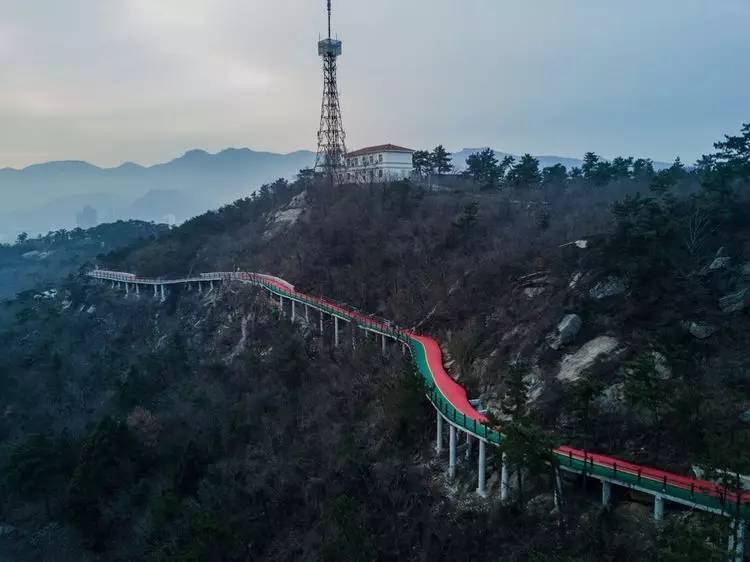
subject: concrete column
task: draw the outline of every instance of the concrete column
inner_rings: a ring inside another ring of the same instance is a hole
[[[435,449],[437,454],[440,454],[442,451],[442,446],[443,440],[442,436],[443,432],[443,420],[442,416],[439,411],[436,410],[437,427],[436,434],[436,442]]]
[[[466,446],[465,457],[468,461],[469,460],[471,456],[472,442],[472,437],[470,433],[466,432]]]
[[[456,428],[452,424],[448,427],[450,428],[449,435],[449,467],[448,476],[450,480],[454,480],[456,469]]]
[[[283,316],[284,314],[283,296],[280,295],[279,298],[279,303],[280,315]]]
[[[163,284],[160,286],[161,296],[161,300],[164,301],[165,301],[165,287]]]
[[[294,323],[296,319],[296,304],[294,300],[291,300],[291,322]]]
[[[158,288],[156,284],[153,285],[154,292],[154,296],[155,298],[158,297]]]
[[[336,316],[334,316],[334,346],[337,347],[339,346],[339,318]]]
[[[501,477],[501,501],[506,501],[509,497],[509,468],[507,459],[507,455],[504,453],[502,454]]]
[[[479,439],[478,470],[478,484],[477,493],[482,497],[486,497],[486,441]]]
[[[654,498],[654,517],[655,521],[662,521],[664,517],[664,500],[663,496],[657,495]]]
[[[746,524],[744,520],[733,519],[730,525],[730,531],[728,543],[729,562],[744,562],[744,543]]]
[[[386,337],[385,335],[381,335],[382,339],[381,344],[381,351],[384,356],[386,353]]]
[[[210,291],[213,291],[214,289],[214,284],[212,279],[210,282]]]
[[[198,290],[199,294],[202,293],[202,283],[200,282],[198,282]]]
[[[129,283],[125,283],[125,290],[126,296],[129,295]]]
[[[554,492],[553,494],[554,506],[556,510],[560,510],[562,505],[562,483],[560,475],[560,470],[555,467],[553,476],[554,478]]]
[[[323,311],[320,311],[320,316],[319,323],[320,333],[321,337],[323,337],[324,331],[324,315]]]
[[[611,502],[611,483],[607,481],[602,481],[602,505],[605,507],[609,507]]]
[[[306,303],[305,305],[305,321],[308,322],[309,322],[309,307]]]
[[[140,294],[140,288],[139,284],[136,283],[135,286],[135,291],[137,296],[141,295]]]

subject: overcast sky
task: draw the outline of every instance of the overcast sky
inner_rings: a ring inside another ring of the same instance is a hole
[[[750,0],[334,0],[334,28],[345,43],[338,73],[349,149],[387,142],[418,148],[442,143],[453,149],[488,146],[504,151],[577,156],[590,149],[609,157],[621,154],[692,161],[724,133],[736,132],[750,117]],[[147,164],[168,160],[193,147],[216,151],[230,146],[286,152],[315,146],[322,85],[316,42],[326,26],[323,0],[5,0],[0,11],[0,167],[63,159],[84,159],[107,167],[129,160]]]

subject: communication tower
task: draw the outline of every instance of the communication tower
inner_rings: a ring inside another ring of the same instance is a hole
[[[342,53],[342,42],[337,39],[333,39],[331,35],[331,0],[327,0],[328,16],[328,38],[318,41],[318,53],[323,60],[323,70],[324,84],[317,152],[315,170],[322,173],[332,184],[343,181],[346,167],[345,157],[346,153],[345,141],[346,135],[343,127],[337,82],[337,59]]]

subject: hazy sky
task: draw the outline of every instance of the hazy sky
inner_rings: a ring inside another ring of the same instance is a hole
[[[388,141],[417,148],[443,143],[452,149],[490,145],[499,150],[577,156],[590,149],[609,157],[629,153],[670,161],[677,153],[688,161],[711,149],[711,142],[750,119],[750,0],[334,0],[334,27],[345,43],[339,71],[343,114],[351,148]],[[0,168],[56,159],[85,159],[104,166],[131,160],[148,164],[170,159],[193,147],[215,151],[232,145],[277,151],[314,148],[322,86],[316,43],[325,26],[324,0],[3,0],[0,15]]]

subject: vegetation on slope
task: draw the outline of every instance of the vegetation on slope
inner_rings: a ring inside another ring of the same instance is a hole
[[[65,282],[50,299],[24,295],[12,303],[13,325],[0,334],[0,441],[2,534],[23,559],[118,560],[404,560],[493,558],[500,560],[723,560],[720,522],[678,514],[660,531],[644,523],[646,507],[628,502],[609,514],[578,495],[569,496],[561,514],[553,516],[546,475],[529,479],[524,510],[473,500],[473,470],[461,468],[463,480],[448,488],[430,448],[434,419],[405,363],[395,357],[384,363],[367,343],[334,354],[305,332],[273,317],[263,299],[238,286],[209,296],[175,289],[165,303],[119,295],[81,281]],[[562,441],[687,471],[690,463],[744,470],[747,428],[740,414],[748,407],[746,279],[750,126],[690,172],[678,166],[657,174],[633,160],[603,181],[600,161],[589,156],[587,169],[570,175],[548,172],[537,182],[533,162],[491,173],[492,185],[475,183],[477,190],[429,191],[417,183],[326,188],[308,176],[264,187],[257,195],[191,221],[152,242],[110,254],[101,265],[153,276],[240,269],[278,274],[304,290],[334,298],[430,334],[445,343],[451,371],[512,430],[518,441]],[[558,342],[558,321],[573,312],[583,320],[579,332]],[[579,354],[603,338],[617,345],[587,364]]]

